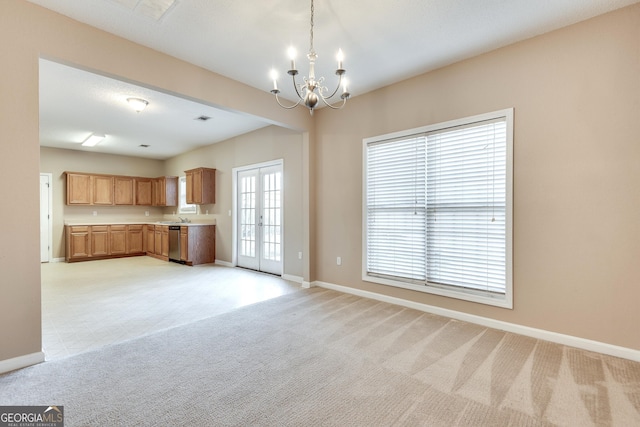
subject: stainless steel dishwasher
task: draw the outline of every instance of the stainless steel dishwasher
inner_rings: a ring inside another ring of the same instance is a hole
[[[169,260],[180,263],[181,262],[180,245],[180,232],[181,226],[169,226]]]

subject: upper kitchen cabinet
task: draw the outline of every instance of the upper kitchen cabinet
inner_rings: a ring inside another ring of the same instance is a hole
[[[92,182],[91,175],[85,174],[66,172],[67,194],[67,205],[90,205],[92,201]]]
[[[215,179],[216,169],[212,169],[202,167],[185,171],[186,177],[186,202],[189,204],[211,204],[215,203]]]
[[[153,179],[153,206],[178,206],[178,196],[177,192],[178,184],[178,177],[172,176],[167,176]]]
[[[114,179],[114,205],[134,205],[134,177],[119,176],[115,176]]]
[[[153,203],[153,178],[143,178],[137,177],[134,178],[135,184],[135,205],[146,206],[151,206]]]
[[[114,205],[114,176],[95,175],[79,173],[66,172],[67,190],[67,205]]]

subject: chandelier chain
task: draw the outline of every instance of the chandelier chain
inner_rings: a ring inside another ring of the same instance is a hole
[[[310,53],[315,53],[313,44],[314,38],[314,31],[313,33],[314,25],[314,4],[313,0],[311,0],[311,4],[310,33]]]

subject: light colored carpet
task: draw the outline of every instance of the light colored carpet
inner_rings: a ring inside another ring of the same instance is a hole
[[[296,292],[207,319],[87,353],[38,365],[0,376],[0,405],[65,405],[66,426],[148,426],[157,425],[202,426],[362,426],[414,425],[437,426],[640,425],[640,363],[583,351],[333,291],[316,289]]]

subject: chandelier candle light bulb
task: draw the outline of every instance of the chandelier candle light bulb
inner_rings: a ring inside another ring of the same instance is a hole
[[[291,68],[286,72],[292,77],[292,81],[298,100],[294,105],[283,105],[279,98],[280,91],[277,85],[277,73],[273,69],[270,74],[273,81],[273,88],[271,91],[275,96],[276,100],[280,106],[286,109],[291,109],[301,104],[308,108],[311,115],[320,101],[332,109],[342,109],[351,95],[347,90],[347,83],[344,77],[346,71],[343,67],[344,55],[342,49],[338,49],[337,60],[337,68],[335,73],[338,77],[338,81],[335,89],[332,93],[328,94],[328,88],[323,86],[324,80],[324,76],[316,80],[315,73],[315,64],[317,56],[313,46],[314,10],[314,2],[311,0],[310,39],[310,47],[307,57],[309,61],[309,70],[308,77],[303,77],[303,83],[298,83],[295,78],[298,73],[295,64],[296,50],[291,46],[288,50],[288,54],[291,62],[290,64]],[[341,102],[332,104],[331,98],[336,95],[342,84],[343,90],[340,96]]]

